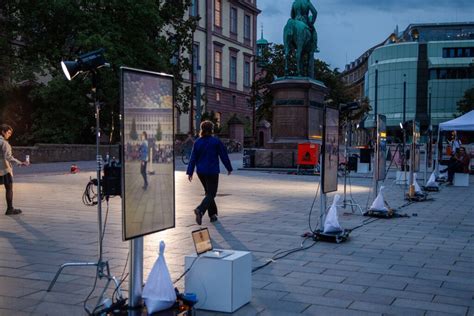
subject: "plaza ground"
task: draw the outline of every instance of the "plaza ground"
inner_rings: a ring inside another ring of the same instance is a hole
[[[411,217],[376,221],[353,231],[348,242],[340,244],[317,243],[309,249],[292,254],[252,274],[252,300],[233,315],[474,315],[474,182],[469,187],[442,187],[440,192],[431,194],[432,200],[406,205],[400,210]],[[68,174],[70,163],[34,165],[29,168],[16,169],[14,191],[15,206],[21,208],[25,214],[18,216],[0,216],[0,315],[85,315],[81,304],[92,288],[95,270],[91,268],[66,268],[51,293],[45,291],[61,263],[95,261],[97,253],[97,208],[84,206],[81,201],[82,193],[90,177],[95,178],[95,162],[78,162],[81,173]],[[210,224],[206,215],[202,225],[209,227],[215,247],[251,251],[254,267],[261,265],[278,252],[300,246],[303,239],[300,235],[310,230],[308,218],[319,180],[318,176],[299,176],[283,172],[277,173],[236,170],[231,176],[221,174],[218,194],[219,222]],[[184,271],[184,256],[194,252],[190,232],[197,228],[192,211],[203,196],[199,181],[188,182],[182,164],[176,166],[176,228],[145,237],[144,261],[145,280],[156,258],[160,239],[166,242],[166,260],[173,280]],[[110,201],[104,244],[104,258],[108,260],[114,276],[122,277],[128,252],[128,242],[122,242],[121,200],[113,197]],[[375,198],[368,195],[372,180],[367,177],[351,177],[350,194],[363,208]],[[404,205],[403,189],[390,178],[384,182],[387,202],[396,207]],[[339,208],[340,221],[344,228],[356,227],[367,219],[356,213]],[[319,205],[316,201],[311,218],[312,229],[317,225]],[[241,165],[241,156],[233,153],[232,158],[235,165]],[[222,315],[218,313],[198,311],[197,315]],[[176,284],[182,291],[185,284],[181,281]],[[6,208],[3,196],[0,207]],[[129,288],[126,279],[122,289]],[[329,194],[328,203],[332,201],[333,194]],[[307,240],[304,245],[311,245],[313,241]]]

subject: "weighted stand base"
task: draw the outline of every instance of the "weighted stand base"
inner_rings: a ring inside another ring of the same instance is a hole
[[[411,202],[422,202],[428,200],[428,194],[424,193],[419,193],[412,196],[411,196],[408,194],[407,193],[405,199]]]
[[[433,187],[425,186],[424,185],[423,190],[430,192],[437,192],[439,191],[439,187]]]
[[[106,283],[104,287],[99,296],[96,304],[92,310],[89,310],[86,306],[86,308],[90,314],[94,314],[97,309],[102,303],[104,299],[105,294],[112,280],[115,285],[116,290],[115,292],[117,296],[117,301],[124,301],[120,287],[120,284],[115,277],[111,275],[108,261],[100,261],[98,262],[88,262],[66,263],[62,264],[58,270],[55,276],[48,287],[47,292],[50,292],[54,286],[63,269],[69,267],[85,267],[92,266],[96,267],[97,278],[101,279],[106,278]]]
[[[398,210],[392,209],[387,210],[367,210],[363,215],[365,216],[379,218],[389,219],[393,218],[408,217],[408,215],[406,214],[400,214],[399,215]]]
[[[320,230],[316,230],[313,236],[313,240],[318,241],[330,242],[339,243],[346,241],[349,237],[350,231],[345,229],[343,231],[335,233],[324,233],[324,232]]]

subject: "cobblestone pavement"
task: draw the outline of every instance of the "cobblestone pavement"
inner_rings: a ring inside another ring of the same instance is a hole
[[[348,242],[339,244],[317,243],[307,250],[294,253],[253,273],[252,301],[233,314],[236,315],[474,315],[474,245],[474,183],[469,187],[442,187],[441,192],[431,194],[432,200],[408,205],[400,210],[411,217],[376,221],[353,231]],[[66,268],[51,293],[45,291],[61,263],[95,261],[97,252],[97,208],[84,206],[80,199],[90,177],[95,177],[93,162],[79,162],[80,174],[67,174],[70,163],[39,165],[16,172],[14,204],[25,212],[20,216],[0,216],[0,315],[85,315],[81,304],[93,286],[95,269],[91,268]],[[236,171],[230,176],[221,174],[218,201],[220,221],[212,225],[205,216],[202,224],[209,227],[216,247],[252,251],[254,268],[280,251],[300,246],[302,233],[309,231],[308,218],[320,177],[250,171]],[[188,182],[182,165],[178,165],[176,173],[176,228],[145,237],[145,280],[156,258],[159,241],[166,241],[166,260],[174,280],[184,271],[184,256],[194,252],[189,232],[197,228],[192,210],[203,196],[199,181]],[[121,203],[119,198],[112,198],[110,203],[104,240],[104,258],[108,260],[113,274],[121,277],[127,259],[128,243],[121,240]],[[364,207],[374,199],[368,195],[371,180],[362,176],[350,180],[352,197]],[[402,188],[387,179],[386,199],[392,206],[405,205]],[[357,227],[367,218],[340,208],[340,223],[346,228]],[[310,224],[316,228],[319,202],[315,204]],[[197,315],[221,315],[210,312],[198,311]],[[239,155],[232,155],[236,164],[240,159]],[[6,208],[3,197],[0,207]],[[182,290],[184,284],[180,281],[178,285]],[[122,288],[129,287],[126,280]],[[327,200],[332,201],[333,193]]]

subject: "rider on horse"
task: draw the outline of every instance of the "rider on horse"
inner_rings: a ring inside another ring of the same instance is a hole
[[[310,0],[295,0],[292,5],[291,14],[292,19],[301,21],[305,23],[308,27],[311,33],[312,37],[312,41],[315,46],[315,52],[319,52],[317,45],[317,33],[315,29],[314,24],[316,20],[317,15],[317,11],[312,4]],[[311,13],[311,16],[308,14]]]

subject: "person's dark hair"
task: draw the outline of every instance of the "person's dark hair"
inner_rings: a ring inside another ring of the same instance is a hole
[[[146,139],[147,139],[147,135],[146,131],[143,131],[142,134],[145,138]]]
[[[209,136],[213,135],[214,125],[211,121],[206,120],[206,121],[201,122],[200,127],[200,137]]]
[[[0,129],[1,133],[5,133],[9,131],[10,129],[13,133],[13,128],[9,125],[5,124],[1,124],[0,127]]]

